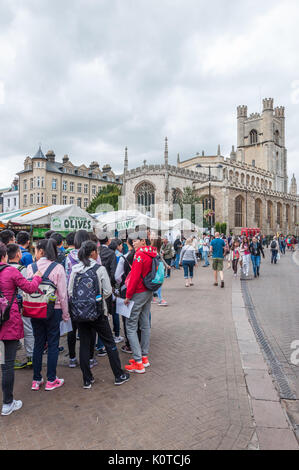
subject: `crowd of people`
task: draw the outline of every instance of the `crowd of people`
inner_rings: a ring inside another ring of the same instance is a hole
[[[276,264],[280,253],[285,254],[287,248],[294,251],[297,241],[295,237],[276,236],[271,240],[258,234],[252,238],[204,234],[187,238],[179,235],[173,244],[168,237],[162,238],[149,231],[135,232],[125,240],[115,238],[111,240],[105,232],[96,234],[81,230],[69,234],[64,241],[62,235],[50,230],[45,235],[45,239],[35,242],[33,254],[29,232],[20,231],[16,237],[13,231],[7,229],[0,232],[0,340],[4,346],[4,362],[1,366],[3,400],[2,415],[8,415],[22,407],[22,401],[13,399],[15,369],[32,368],[33,373],[31,389],[38,392],[44,385],[45,390],[52,391],[64,386],[64,379],[57,376],[57,367],[59,352],[64,349],[59,344],[62,331],[66,331],[69,360],[68,366],[72,369],[80,366],[82,373],[83,389],[90,389],[95,381],[92,370],[97,364],[97,357],[108,356],[116,387],[130,380],[130,373],[144,374],[150,363],[149,358],[151,323],[151,303],[167,308],[168,302],[162,297],[163,281],[171,277],[172,270],[182,270],[186,288],[194,287],[194,271],[201,264],[203,268],[209,267],[211,259],[215,285],[224,288],[224,263],[233,270],[234,277],[238,276],[238,266],[246,279],[249,275],[251,261],[254,278],[260,277],[261,258],[265,256],[265,246],[271,247],[271,263]],[[16,360],[17,351],[23,338],[27,361],[21,362]],[[133,356],[122,368],[117,343],[123,343],[119,351]],[[130,310],[129,316],[119,315],[119,301]],[[47,367],[45,380],[43,376],[43,354],[47,354]],[[79,340],[79,358],[75,347]],[[122,318],[123,336],[120,335]]]

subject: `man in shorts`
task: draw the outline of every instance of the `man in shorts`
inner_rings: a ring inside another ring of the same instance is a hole
[[[214,280],[215,278],[214,286],[218,286],[218,272],[219,272],[221,283],[221,288],[224,288],[224,279],[223,268],[224,254],[225,242],[224,240],[220,238],[220,234],[218,232],[215,234],[215,238],[211,243],[210,250],[212,254],[212,258],[213,262],[212,268],[214,272]]]

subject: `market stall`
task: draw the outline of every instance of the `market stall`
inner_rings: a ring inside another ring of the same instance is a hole
[[[148,230],[159,232],[165,232],[168,228],[168,224],[156,218],[152,218],[135,210],[120,210],[122,211],[109,212],[102,215],[96,216],[97,223],[95,227],[96,233],[106,231],[111,237],[118,236],[121,238],[126,238],[126,235],[133,231],[150,229]]]
[[[71,232],[83,229],[92,232],[96,221],[90,214],[75,205],[53,205],[32,210],[16,211],[13,213],[0,214],[0,222],[4,227],[9,228],[9,227],[17,231],[22,230],[29,230],[33,238],[43,238],[45,233],[50,229],[60,233],[64,236]]]
[[[165,233],[168,239],[169,239],[173,244],[177,237],[181,238],[182,234],[185,238],[188,238],[194,236],[198,237],[198,235],[200,231],[198,227],[193,223],[187,219],[175,219],[167,222],[168,228],[167,232]]]

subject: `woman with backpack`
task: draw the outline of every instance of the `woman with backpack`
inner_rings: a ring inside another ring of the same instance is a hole
[[[278,241],[276,236],[275,235],[270,245],[271,253],[271,264],[277,264],[278,255],[279,251],[279,246]]]
[[[14,267],[8,265],[7,248],[4,244],[0,243],[0,340],[4,345],[4,354],[5,362],[1,365],[2,373],[2,382],[3,400],[2,415],[8,415],[22,407],[22,401],[18,401],[13,399],[14,375],[14,365],[16,356],[17,346],[20,339],[24,337],[24,331],[22,318],[19,309],[17,299],[17,294],[18,288],[27,293],[34,293],[42,281],[41,276],[41,272],[37,271],[31,282],[26,280],[20,271]]]
[[[67,255],[65,266],[66,270],[67,282],[68,284],[70,277],[73,267],[79,263],[78,252],[82,245],[85,241],[89,241],[92,234],[84,230],[80,230],[76,232],[74,239],[74,244],[75,248]],[[76,346],[78,326],[72,319],[72,331],[68,332],[67,338],[69,354],[69,368],[75,368],[79,365],[76,356]],[[91,344],[90,357],[90,363],[91,367],[97,366],[97,362],[94,358],[94,349],[96,338],[94,333],[93,343]]]
[[[185,287],[189,287],[194,285],[193,282],[193,278],[194,268],[197,264],[197,261],[196,252],[192,244],[192,239],[190,238],[188,239],[187,239],[186,243],[182,249],[180,257],[180,265],[182,265],[184,270],[184,276],[186,283],[185,282]]]
[[[72,315],[78,326],[80,341],[80,365],[83,376],[83,388],[90,389],[94,382],[94,378],[91,372],[90,365],[90,347],[92,339],[92,334],[95,330],[105,346],[109,359],[111,368],[115,377],[115,385],[120,385],[129,380],[129,375],[122,370],[118,353],[112,334],[107,315],[107,308],[105,299],[112,295],[112,289],[109,277],[105,268],[98,265],[97,260],[98,256],[97,245],[91,241],[86,241],[82,245],[78,253],[80,263],[73,267],[68,288]]]
[[[37,241],[35,252],[35,258],[36,262],[27,268],[27,274],[28,278],[32,277],[36,268],[43,274],[44,279],[51,281],[56,288],[56,292],[52,302],[55,302],[53,312],[46,318],[32,318],[31,322],[32,324],[35,341],[33,355],[33,373],[32,390],[38,391],[44,383],[41,373],[42,371],[42,362],[44,347],[47,342],[48,347],[47,352],[47,382],[44,389],[48,391],[54,390],[60,387],[64,384],[64,379],[59,379],[56,375],[56,371],[59,351],[60,325],[61,320],[68,321],[70,317],[69,315],[67,291],[66,277],[64,269],[62,265],[57,263],[57,245],[55,239],[47,239]]]

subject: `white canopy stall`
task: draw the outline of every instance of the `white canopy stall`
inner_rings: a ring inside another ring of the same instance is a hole
[[[136,210],[119,210],[121,211],[110,212],[96,217],[97,223],[95,229],[96,233],[104,231],[108,233],[113,238],[115,235],[116,230],[120,238],[125,238],[126,234],[138,230],[144,230],[149,229],[152,231],[161,231],[165,232],[168,228],[168,224],[158,219],[147,216]]]
[[[32,210],[28,210],[9,219],[6,219],[6,224],[8,224],[12,227],[23,226],[21,227],[27,226],[31,228],[33,232],[33,237],[42,237],[46,231],[50,229],[63,233],[67,233],[83,229],[92,232],[95,224],[93,217],[85,211],[75,205],[53,205]]]

